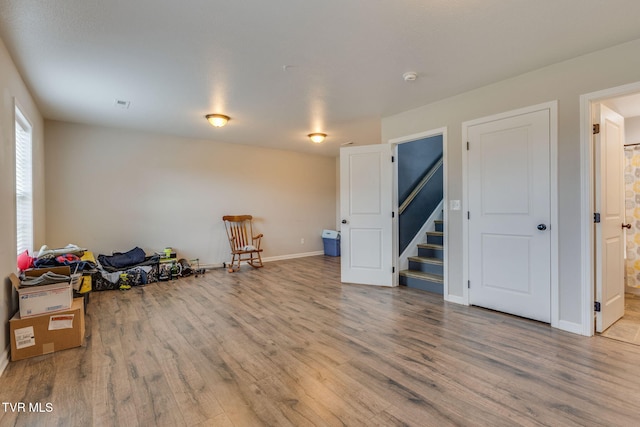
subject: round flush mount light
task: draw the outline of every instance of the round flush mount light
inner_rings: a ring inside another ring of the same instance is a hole
[[[415,72],[407,72],[403,74],[403,77],[404,81],[415,81],[417,78],[417,73]]]
[[[230,117],[225,115],[219,114],[209,114],[205,116],[206,118],[212,126],[217,127],[221,127],[225,126],[230,119]]]
[[[317,143],[322,143],[325,139],[327,136],[327,134],[323,133],[310,133],[312,134],[308,134],[308,136],[311,140],[312,142]]]

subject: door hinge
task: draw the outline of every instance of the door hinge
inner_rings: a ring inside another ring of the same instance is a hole
[[[392,218],[395,218],[395,212],[392,211]]]
[[[600,213],[594,213],[594,223],[599,223],[601,222]]]
[[[468,211],[467,214],[467,219],[470,220],[470,211]]]
[[[468,288],[470,288],[470,280],[468,280]]]
[[[466,148],[468,152],[470,148],[470,144],[468,140],[466,143]]]
[[[395,156],[391,156],[391,162],[394,163],[395,161]]]
[[[593,124],[593,132],[594,136],[595,134],[599,134],[600,132],[600,124]]]
[[[594,311],[597,312],[601,312],[601,303],[599,302],[595,302],[594,305]]]
[[[392,273],[395,273],[395,267],[392,267]]]

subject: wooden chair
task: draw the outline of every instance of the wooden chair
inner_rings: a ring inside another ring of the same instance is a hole
[[[232,260],[228,272],[232,273],[240,268],[241,261],[245,261],[254,268],[258,268],[263,267],[260,244],[263,234],[253,235],[252,224],[252,215],[224,215],[223,219],[231,248]]]

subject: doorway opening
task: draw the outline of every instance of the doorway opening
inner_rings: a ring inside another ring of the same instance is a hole
[[[581,96],[582,222],[582,262],[583,268],[582,293],[583,297],[582,312],[583,335],[591,336],[596,333],[632,343],[640,333],[640,261],[640,208],[640,171],[636,174],[636,164],[640,165],[640,141],[640,82],[631,84],[587,94]],[[609,155],[613,152],[600,134],[609,123],[601,117],[600,110],[610,110],[622,117],[624,125],[616,156],[610,156],[609,165],[619,161],[620,169],[616,185],[607,184],[607,188],[599,188],[602,176],[602,147],[608,147]],[[615,240],[604,235],[601,208],[602,197],[598,197],[598,191],[611,202],[613,194],[619,194],[622,214],[616,225],[621,241],[620,250],[612,252],[615,256],[606,253],[606,242]],[[618,309],[607,312],[606,305],[613,300]],[[620,272],[612,274],[606,272],[612,266]]]
[[[448,291],[447,282],[447,260],[446,213],[443,208],[446,204],[446,127],[395,139],[389,141],[395,156],[393,205],[396,213],[394,220],[394,234],[398,251],[398,283],[402,285],[446,296]]]

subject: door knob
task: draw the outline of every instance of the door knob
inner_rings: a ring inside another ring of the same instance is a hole
[[[623,222],[622,227],[623,228],[631,229],[631,225],[630,223],[628,224],[624,224]]]
[[[544,224],[539,224],[537,227],[538,230],[543,231],[547,229],[547,226]]]
[[[344,218],[341,222],[343,223],[341,224],[347,224],[347,220],[345,219]]]

